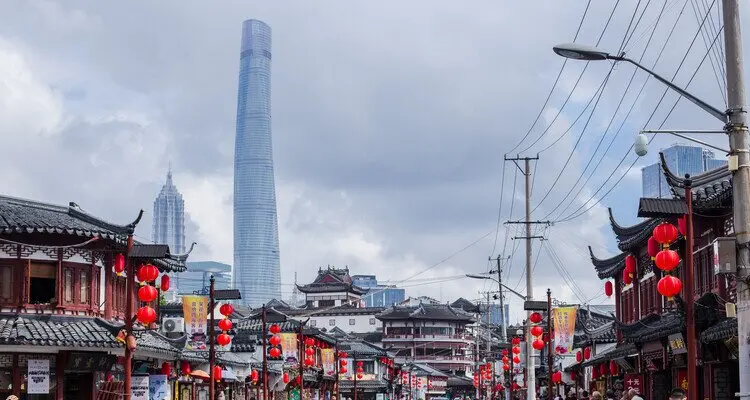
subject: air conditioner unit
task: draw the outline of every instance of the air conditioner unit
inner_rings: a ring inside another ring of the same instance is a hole
[[[167,333],[184,333],[185,329],[184,318],[180,317],[167,317],[169,318],[164,318],[162,322],[161,327],[162,332]]]

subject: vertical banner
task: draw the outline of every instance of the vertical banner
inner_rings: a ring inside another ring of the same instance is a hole
[[[552,310],[553,315],[554,337],[555,353],[562,355],[572,352],[574,339],[577,308],[575,307],[560,307]]]
[[[149,384],[150,386],[149,390],[150,392],[150,400],[171,400],[171,392],[167,377],[167,375],[151,375]]]
[[[298,362],[300,358],[297,358],[298,350],[297,333],[280,333],[282,356],[283,360],[290,362]]]
[[[49,360],[28,360],[28,375],[27,394],[49,394],[50,388],[50,381]]]
[[[182,298],[183,310],[186,332],[189,337],[195,334],[205,334],[207,331],[208,297],[197,295],[184,295]]]
[[[325,376],[334,376],[335,372],[335,364],[334,349],[321,349],[321,358],[323,369]]]
[[[133,375],[131,378],[131,400],[149,400],[149,393],[150,389],[149,382],[149,375]]]

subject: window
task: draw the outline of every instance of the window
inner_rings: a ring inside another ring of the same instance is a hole
[[[349,325],[352,326],[356,324],[356,322],[354,318],[350,318],[352,319],[349,319]]]
[[[63,279],[64,283],[63,294],[63,298],[64,302],[69,303],[74,303],[74,298],[73,291],[74,293],[73,271],[67,268],[64,271],[64,275]]]
[[[315,327],[317,325],[317,321],[313,319],[313,320],[310,321],[310,325],[313,327]]]
[[[375,325],[376,323],[376,319],[374,318],[370,318],[369,323],[371,325]]]
[[[330,319],[329,322],[329,326],[335,326],[336,324],[336,323],[335,319]]]
[[[90,291],[89,272],[87,271],[81,271],[79,275],[80,285],[80,294],[79,302],[83,304],[89,304]]]
[[[29,272],[30,272],[29,285],[29,296],[28,301],[32,304],[48,304],[57,302],[56,295],[56,264],[52,263],[35,263],[31,262]]]
[[[13,267],[8,265],[0,266],[0,301],[5,302],[11,302],[13,299]]]

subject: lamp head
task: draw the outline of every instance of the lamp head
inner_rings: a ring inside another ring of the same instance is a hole
[[[636,137],[634,145],[634,150],[636,154],[640,157],[645,156],[648,152],[648,139],[645,134],[639,133]]]
[[[572,59],[590,61],[597,61],[609,59],[611,57],[608,53],[596,48],[592,46],[582,45],[574,43],[555,45],[552,50],[557,54],[563,57]]]

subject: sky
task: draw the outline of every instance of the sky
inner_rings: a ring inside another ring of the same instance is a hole
[[[73,201],[92,213],[120,223],[130,222],[142,208],[147,216],[137,229],[138,240],[149,241],[153,203],[171,163],[177,188],[185,195],[189,240],[198,243],[190,259],[232,262],[232,171],[241,23],[250,17],[268,22],[273,31],[272,94],[273,138],[284,295],[291,293],[295,272],[300,283],[312,281],[320,265],[348,266],[353,274],[376,274],[379,280],[405,287],[411,296],[427,295],[445,301],[482,298],[480,291],[497,289],[494,281],[463,279],[463,274],[488,272],[490,257],[503,256],[505,283],[525,295],[524,256],[520,227],[503,222],[523,218],[524,176],[503,155],[540,157],[532,163],[532,219],[558,221],[534,233],[547,239],[532,245],[533,295],[540,300],[548,287],[556,300],[578,303],[609,303],[592,268],[586,245],[602,258],[617,251],[606,212],[609,206],[620,223],[634,224],[640,187],[640,167],[656,162],[658,149],[676,143],[676,138],[657,136],[648,155],[638,160],[629,148],[639,128],[716,129],[721,127],[696,106],[681,100],[665,121],[665,117],[677,98],[671,91],[649,121],[665,87],[627,64],[568,62],[553,89],[564,60],[550,51],[555,44],[574,41],[625,53],[687,89],[723,110],[721,51],[723,36],[690,81],[721,24],[715,3],[692,47],[710,0],[653,2],[617,1],[525,2],[419,0],[374,2],[265,0],[257,1],[139,1],[119,2],[30,0],[0,3],[0,132],[5,151],[1,161],[4,194],[61,204]],[[509,293],[512,320],[521,318],[521,301]],[[725,146],[723,136],[702,139]]]

